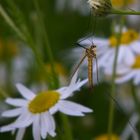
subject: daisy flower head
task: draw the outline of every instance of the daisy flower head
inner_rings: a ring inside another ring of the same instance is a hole
[[[123,70],[121,69],[124,65],[126,66],[130,66],[134,63],[135,59],[135,54],[140,54],[140,50],[139,47],[140,43],[139,36],[139,32],[138,34],[135,30],[129,29],[126,30],[125,29],[120,38],[120,42],[118,55],[117,62],[117,74],[123,74],[121,73],[125,71],[125,67]],[[117,38],[113,35],[108,39],[109,45],[108,50],[100,57],[98,61],[99,61],[99,66],[103,67],[106,75],[112,75],[112,71],[115,55],[116,48],[117,44]]]
[[[124,71],[120,74],[122,75],[119,75],[116,79],[116,83],[120,84],[126,82],[130,81],[131,79],[135,85],[139,85],[140,83],[140,55],[136,55],[134,58],[134,63],[128,67],[124,65],[124,67],[122,67],[122,71]]]
[[[17,117],[17,119],[12,123],[8,125],[4,126],[0,128],[0,132],[14,131],[18,128],[18,134],[17,132],[16,139],[18,140],[22,140],[24,134],[27,127],[31,125],[32,125],[32,129],[34,140],[41,140],[41,138],[45,139],[46,138],[48,134],[53,137],[56,135],[55,131],[56,125],[55,127],[55,122],[53,116],[57,111],[59,111],[65,114],[73,116],[84,116],[84,113],[88,113],[93,111],[92,110],[79,104],[67,100],[65,99],[71,96],[72,96],[73,92],[80,89],[80,87],[87,83],[87,79],[85,80],[80,81],[79,79],[77,82],[77,72],[73,77],[71,81],[69,86],[58,88],[60,89],[54,90],[42,91],[37,94],[34,93],[30,90],[25,87],[21,84],[16,84],[16,86],[20,93],[24,98],[24,99],[20,98],[16,99],[10,98],[6,99],[6,103],[8,103],[8,104],[16,107],[15,109],[9,110],[2,113],[2,116],[5,117],[11,118],[12,117]]]

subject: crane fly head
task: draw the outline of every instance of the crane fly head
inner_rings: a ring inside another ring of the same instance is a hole
[[[87,56],[96,58],[96,45],[92,44],[89,48],[86,49],[86,52]]]

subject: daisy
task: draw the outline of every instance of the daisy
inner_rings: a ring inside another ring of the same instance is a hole
[[[65,100],[69,97],[72,96],[73,92],[80,89],[80,87],[87,83],[87,79],[85,80],[80,81],[79,79],[77,82],[77,72],[76,72],[71,81],[69,86],[63,87],[56,90],[54,90],[42,91],[38,94],[33,93],[33,92],[25,87],[21,84],[16,84],[16,86],[20,93],[24,98],[16,99],[10,98],[6,99],[6,103],[16,107],[15,109],[9,110],[2,113],[2,116],[11,118],[12,117],[18,117],[14,122],[8,125],[4,126],[0,128],[0,132],[14,131],[14,133],[17,128],[18,132],[16,138],[17,140],[21,140],[22,139],[26,129],[28,126],[32,125],[33,129],[32,128],[34,140],[41,140],[41,138],[45,139],[49,133],[53,138],[56,134],[55,131],[56,125],[55,127],[55,122],[53,116],[53,114],[59,111],[65,114],[73,116],[84,116],[84,113],[92,112],[92,110],[88,108],[73,102]]]
[[[130,66],[134,63],[135,59],[135,54],[140,54],[139,44],[140,46],[139,34],[135,31],[131,29],[127,29],[129,30],[124,31],[121,36],[121,41],[119,47],[118,57],[117,62],[117,74],[121,74],[125,68],[123,70],[121,69],[124,65],[126,66]],[[115,55],[116,48],[115,50],[115,48],[117,44],[117,38],[115,36],[111,36],[108,40],[109,42],[109,46],[105,53],[99,58],[98,59],[99,67],[100,67],[104,68],[104,70],[107,75],[111,75],[112,73],[113,66]]]
[[[136,85],[140,84],[140,55],[136,55],[135,58],[135,60],[133,64],[129,67],[128,67],[124,65],[124,67],[122,69],[123,73],[122,71],[121,75],[119,75],[116,79],[116,83],[120,84],[128,81],[132,80],[135,85]],[[121,69],[120,70],[121,72]]]

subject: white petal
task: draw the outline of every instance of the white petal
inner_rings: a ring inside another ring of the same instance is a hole
[[[133,54],[132,51],[130,49],[126,49],[124,53],[124,64],[128,65],[126,66],[132,66],[130,65],[134,64],[135,60],[134,52]]]
[[[65,114],[73,116],[84,116],[83,112],[79,111],[80,110],[75,110],[75,108],[74,108],[65,102],[63,101],[59,101],[58,106],[59,106],[58,110],[59,108],[59,111]]]
[[[82,82],[78,82],[73,85],[70,86],[66,88],[67,89],[63,91],[63,94],[61,91],[61,99],[63,99],[67,98],[72,95],[74,91],[79,90],[81,86],[82,86],[89,81],[88,80],[88,79],[84,80],[80,81]]]
[[[45,120],[47,124],[47,129],[49,134],[53,137],[56,135],[55,130],[56,128],[54,119],[52,115],[51,116],[49,112],[48,112],[44,114],[46,115]]]
[[[25,133],[26,128],[20,128],[17,133],[16,136],[16,140],[22,140]]]
[[[135,76],[135,71],[131,71],[131,72],[122,76],[118,78],[116,78],[115,82],[118,84],[120,84],[128,81],[133,78],[134,74]]]
[[[74,111],[72,112],[77,112],[86,113],[93,112],[93,110],[84,106],[70,101],[62,100],[61,99],[60,104],[61,104],[66,107],[72,110]]]
[[[119,75],[124,75],[130,72],[131,72],[131,68],[129,67],[127,67],[123,65],[119,65],[118,67],[117,65],[117,70],[116,74]]]
[[[26,111],[22,113],[17,119],[14,124],[15,127],[18,128],[28,127],[29,125],[33,123],[34,119],[35,116],[34,116],[28,112],[27,113]]]
[[[121,45],[120,47],[119,45],[119,49],[118,56],[117,63],[121,63],[128,49],[127,50],[127,46],[125,46]],[[114,52],[114,59],[115,57],[115,53],[116,49]],[[129,48],[129,50],[130,50],[130,49]]]
[[[133,51],[137,54],[140,54],[140,41],[136,41],[132,43],[131,42],[131,47]]]
[[[71,80],[70,85],[71,85],[75,84],[77,79],[78,74],[78,70],[80,69],[78,69],[73,76]]]
[[[20,106],[18,107],[23,106],[27,106],[28,102],[27,100],[22,99],[8,98],[7,100],[6,98],[6,103],[7,103],[14,106]]]
[[[40,120],[41,118],[41,137],[44,139],[46,139],[47,135],[48,132],[46,131],[48,131],[47,126],[48,125],[46,121],[46,117],[44,113],[42,113],[41,116]]]
[[[40,129],[40,120],[39,115],[36,115],[33,123],[33,136],[34,140],[41,140]]]
[[[14,123],[10,123],[12,124],[6,125],[0,128],[0,132],[5,132],[15,130]]]
[[[15,108],[17,109],[13,109],[5,111],[1,114],[3,117],[14,117],[20,115],[23,109],[21,108]]]
[[[58,110],[58,105],[56,103],[55,106],[51,107],[49,111],[51,115],[55,114]]]
[[[134,84],[136,85],[140,84],[140,70],[136,70],[136,73],[134,77]]]
[[[21,84],[19,83],[17,84],[16,85],[16,86],[19,91],[23,97],[29,100],[32,100],[35,96],[35,94],[30,90]]]

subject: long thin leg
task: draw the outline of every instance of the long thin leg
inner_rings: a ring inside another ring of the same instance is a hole
[[[78,69],[79,67],[87,56],[86,53],[81,59],[79,63],[77,63],[79,64],[75,66],[77,67],[75,67],[73,72],[71,76],[71,78],[72,78]]]

